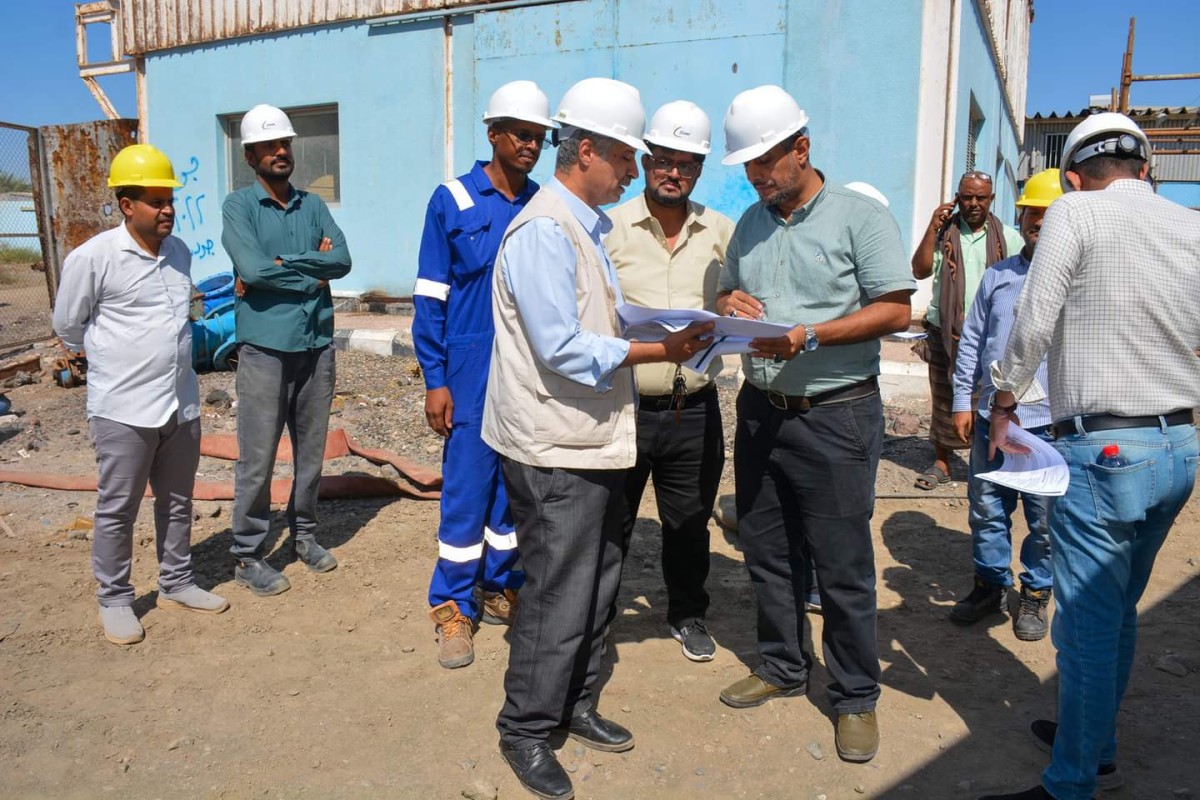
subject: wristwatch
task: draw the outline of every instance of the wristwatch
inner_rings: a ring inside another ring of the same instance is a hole
[[[1006,406],[1000,405],[996,403],[996,396],[994,393],[989,402],[989,411],[1009,414],[1015,411],[1020,403],[1014,402],[1013,404]]]
[[[804,352],[810,352],[814,351],[818,348],[820,343],[815,330],[815,325],[804,324],[805,333]]]

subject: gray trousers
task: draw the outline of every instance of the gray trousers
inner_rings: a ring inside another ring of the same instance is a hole
[[[496,723],[503,742],[519,747],[546,740],[553,728],[595,706],[594,685],[600,668],[603,631],[620,581],[625,470],[582,470],[534,467],[503,458],[503,471],[526,580],[520,595],[520,608],[510,633],[510,656],[504,682],[506,698]]]
[[[97,594],[101,607],[132,606],[135,594],[130,582],[134,525],[148,481],[153,490],[157,557],[160,567],[159,592],[173,592],[192,584],[190,544],[193,488],[200,454],[201,425],[199,418],[181,423],[174,417],[159,428],[137,427],[95,416],[89,421],[98,465],[98,496],[94,522],[92,556],[93,573],[99,584]]]
[[[287,511],[288,526],[297,539],[314,537],[317,524],[317,501],[335,379],[335,355],[332,346],[300,352],[282,352],[244,343],[239,346],[239,361],[236,378],[238,401],[237,435],[239,454],[235,475],[235,498],[232,525],[234,543],[230,552],[240,560],[262,559],[270,526],[270,487],[278,445],[285,423],[288,429],[294,457],[293,485]]]

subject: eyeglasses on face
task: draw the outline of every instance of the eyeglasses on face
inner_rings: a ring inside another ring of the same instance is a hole
[[[665,175],[669,174],[672,170],[677,170],[680,176],[686,178],[695,178],[700,172],[702,167],[701,163],[693,161],[685,162],[679,162],[663,157],[655,157],[650,159],[651,168],[657,173]]]
[[[525,145],[534,144],[539,147],[543,147],[548,143],[544,134],[531,132],[527,130],[516,130],[508,128],[501,128],[503,131],[511,136],[518,142]]]

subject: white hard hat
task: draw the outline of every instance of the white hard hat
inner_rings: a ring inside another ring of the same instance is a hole
[[[563,125],[581,129],[612,138],[638,150],[649,152],[644,140],[645,116],[638,90],[629,84],[607,78],[587,78],[576,83],[563,95],[554,119]]]
[[[294,138],[296,134],[288,117],[281,109],[265,104],[259,104],[249,110],[242,119],[240,126],[241,140],[243,145],[286,138]]]
[[[524,121],[550,128],[557,128],[558,124],[550,119],[550,106],[548,98],[535,82],[527,80],[518,80],[504,84],[493,92],[489,99],[487,109],[482,118],[483,123],[489,123],[503,119],[511,119]]]
[[[1097,155],[1136,155],[1148,161],[1152,154],[1150,142],[1141,128],[1128,117],[1116,112],[1102,112],[1088,117],[1082,121],[1069,133],[1065,142],[1061,162],[1060,182],[1064,192],[1074,191],[1065,174],[1074,164]],[[1110,135],[1083,146],[1089,140],[1093,140],[1106,134]]]
[[[703,155],[710,153],[711,125],[709,118],[701,108],[689,101],[677,100],[668,103],[659,108],[652,117],[644,138],[647,143],[675,150]]]
[[[733,100],[724,118],[726,153],[721,162],[726,165],[734,165],[744,163],[760,156],[808,124],[808,115],[785,90],[775,85],[763,85],[738,94]]]
[[[845,184],[845,188],[866,196],[875,200],[882,204],[885,208],[890,206],[889,202],[886,196],[876,188],[870,184],[863,182],[858,181]]]

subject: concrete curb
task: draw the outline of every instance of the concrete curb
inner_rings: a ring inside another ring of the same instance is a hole
[[[386,329],[354,329],[347,328],[334,330],[334,344],[337,350],[360,352],[385,356],[415,357],[411,333],[408,328]],[[927,365],[921,362],[905,362],[883,360],[881,364],[880,385],[883,402],[910,401],[928,401],[929,391]],[[736,384],[741,382],[740,359],[727,356],[721,378]]]
[[[339,350],[369,353],[374,355],[411,357],[415,355],[410,331],[406,329],[337,329],[334,333],[334,347]]]

